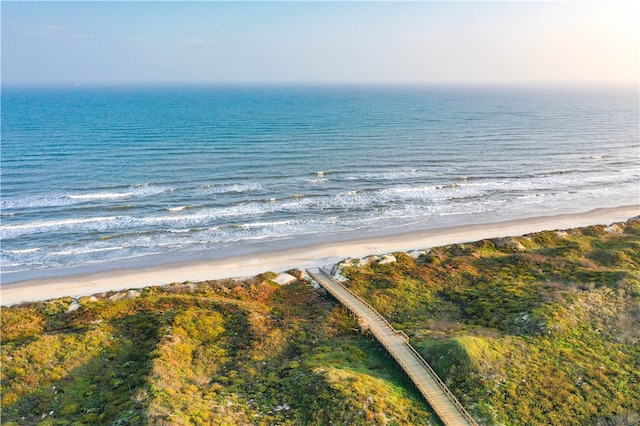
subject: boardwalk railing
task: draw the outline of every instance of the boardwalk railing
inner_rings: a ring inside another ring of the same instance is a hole
[[[367,302],[354,292],[353,291],[336,280],[329,274],[321,268],[318,268],[318,272],[326,278],[330,280],[339,286],[346,291],[353,297],[368,308],[386,327],[393,331],[396,335],[400,335],[407,342],[409,342],[409,338],[404,331],[400,330],[396,330],[388,321],[384,316],[383,316],[374,308]],[[308,273],[313,277],[314,275],[311,271],[307,270]],[[351,307],[347,304],[345,304],[346,307]],[[357,315],[359,313],[355,312],[353,313]]]
[[[406,348],[418,361],[431,377],[447,398],[455,407],[463,418],[472,426],[478,426],[475,421],[426,361],[409,342],[408,336],[401,330],[397,330],[375,309],[367,302],[351,290],[336,280],[329,274],[321,268],[318,268],[317,274],[307,269],[307,271],[311,277],[321,285],[356,315],[362,318],[355,308],[348,300],[345,300],[325,285],[324,286],[321,277],[329,281],[348,293],[349,295],[362,304],[388,329],[395,335],[402,337]],[[401,357],[396,354],[395,350],[391,347],[382,339],[378,339],[388,352],[399,364],[408,375],[414,383],[418,384],[418,379],[413,373],[411,367],[405,364]],[[447,420],[446,416],[441,415],[439,408],[432,399],[421,390],[427,400],[439,416],[445,425],[453,424]]]
[[[407,342],[406,345],[407,347],[415,356],[421,363],[433,378],[439,386],[445,393],[450,400],[456,407],[467,421],[469,421],[473,426],[478,426],[476,422],[445,384],[439,377],[436,373],[424,359],[417,351],[414,347]]]

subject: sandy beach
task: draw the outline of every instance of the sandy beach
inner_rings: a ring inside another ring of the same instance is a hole
[[[307,247],[205,261],[167,264],[143,269],[119,270],[89,274],[25,281],[3,285],[0,293],[2,306],[7,306],[30,301],[39,301],[68,296],[77,297],[106,292],[180,282],[253,276],[266,271],[279,272],[295,268],[301,269],[329,265],[347,257],[358,258],[373,254],[383,254],[398,251],[407,251],[489,238],[523,235],[537,231],[565,229],[598,224],[608,224],[621,221],[640,215],[640,205],[611,208],[602,208],[579,214],[568,214],[513,220],[496,223],[475,224],[402,233],[378,238],[357,239],[349,241],[311,245]]]

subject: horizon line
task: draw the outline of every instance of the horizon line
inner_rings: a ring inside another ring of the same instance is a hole
[[[630,88],[640,89],[640,81],[630,82],[595,81],[591,82],[565,82],[537,81],[505,82],[487,81],[463,82],[459,81],[443,82],[428,82],[424,81],[406,82],[391,82],[317,81],[294,81],[290,82],[278,81],[230,81],[208,82],[161,81],[145,82],[138,81],[124,82],[103,82],[93,81],[91,82],[0,82],[0,90],[9,89],[97,89],[170,88],[284,88],[288,87],[311,88],[411,88],[573,88],[577,89],[598,88]]]

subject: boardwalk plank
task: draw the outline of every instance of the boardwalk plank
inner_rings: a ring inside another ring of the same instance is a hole
[[[477,426],[477,424],[418,353],[376,310],[358,296],[321,269],[307,270],[308,274],[341,303],[360,318],[363,323],[380,342],[405,371],[445,425],[450,426]]]

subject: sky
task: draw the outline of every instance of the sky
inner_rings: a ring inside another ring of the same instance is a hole
[[[640,6],[634,2],[318,2],[27,2],[4,0],[1,5],[2,67],[2,85],[223,84],[513,84],[639,84]]]

